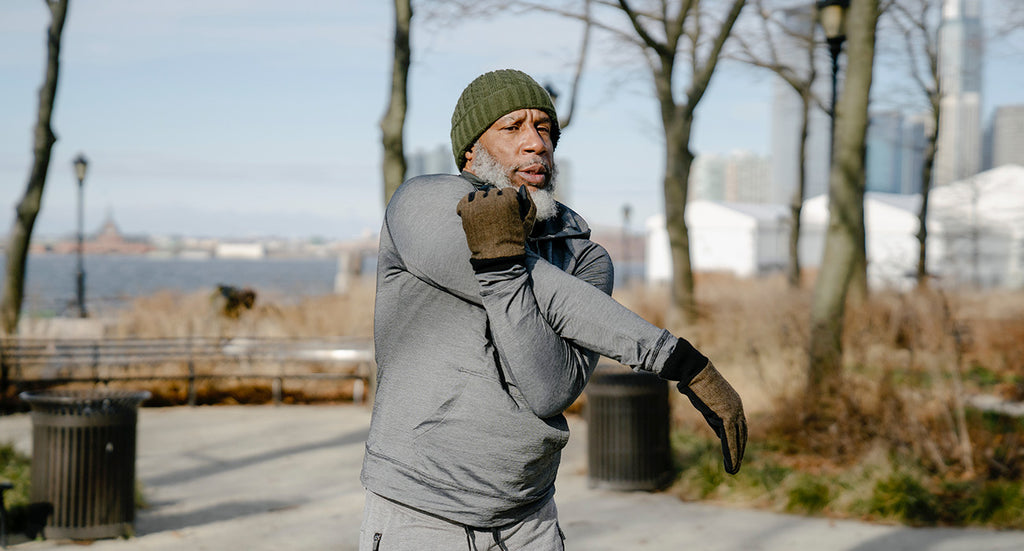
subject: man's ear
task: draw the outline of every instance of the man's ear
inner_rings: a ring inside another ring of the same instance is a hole
[[[469,150],[465,152],[464,157],[465,155],[466,162],[464,166],[465,169],[469,169],[471,167],[474,155],[475,144],[474,147]]]

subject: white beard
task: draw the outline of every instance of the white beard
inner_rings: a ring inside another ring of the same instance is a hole
[[[505,189],[513,187],[509,173],[511,169],[502,165],[478,142],[474,147],[473,172],[478,178],[500,189]],[[544,221],[555,217],[558,211],[557,204],[554,198],[554,193],[557,174],[557,166],[553,162],[548,175],[548,181],[545,187],[531,192],[531,197],[537,209],[536,215],[537,221]]]

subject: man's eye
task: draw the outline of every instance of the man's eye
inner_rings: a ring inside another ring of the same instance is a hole
[[[518,130],[518,126],[516,125],[511,125],[504,127],[503,130],[508,131],[516,131]]]
[[[551,129],[549,126],[543,125],[537,127],[537,131],[540,132],[546,133],[550,133]]]

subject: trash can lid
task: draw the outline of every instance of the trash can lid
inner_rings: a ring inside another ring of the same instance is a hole
[[[597,387],[609,386],[624,387],[653,387],[664,386],[667,381],[652,373],[644,371],[635,371],[623,366],[604,364],[597,367],[591,377],[588,389],[592,386]]]
[[[33,410],[51,413],[61,413],[83,415],[94,413],[106,414],[136,409],[140,403],[151,396],[150,391],[114,390],[62,390],[52,389],[39,391],[28,391],[20,393],[19,397],[30,405]]]

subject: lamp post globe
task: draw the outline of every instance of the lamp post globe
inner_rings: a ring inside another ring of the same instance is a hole
[[[83,194],[84,182],[88,166],[88,161],[84,155],[80,153],[73,161],[73,166],[77,182],[77,253],[76,276],[76,301],[79,318],[86,318],[88,315],[85,304],[85,278],[83,257],[84,249],[83,210]]]
[[[838,58],[846,38],[845,31],[845,26],[846,13],[849,7],[850,0],[818,0],[815,5],[817,12],[817,19],[824,32],[831,56],[831,84],[832,92],[830,110],[831,129],[830,134],[830,166],[833,158],[836,111]]]

